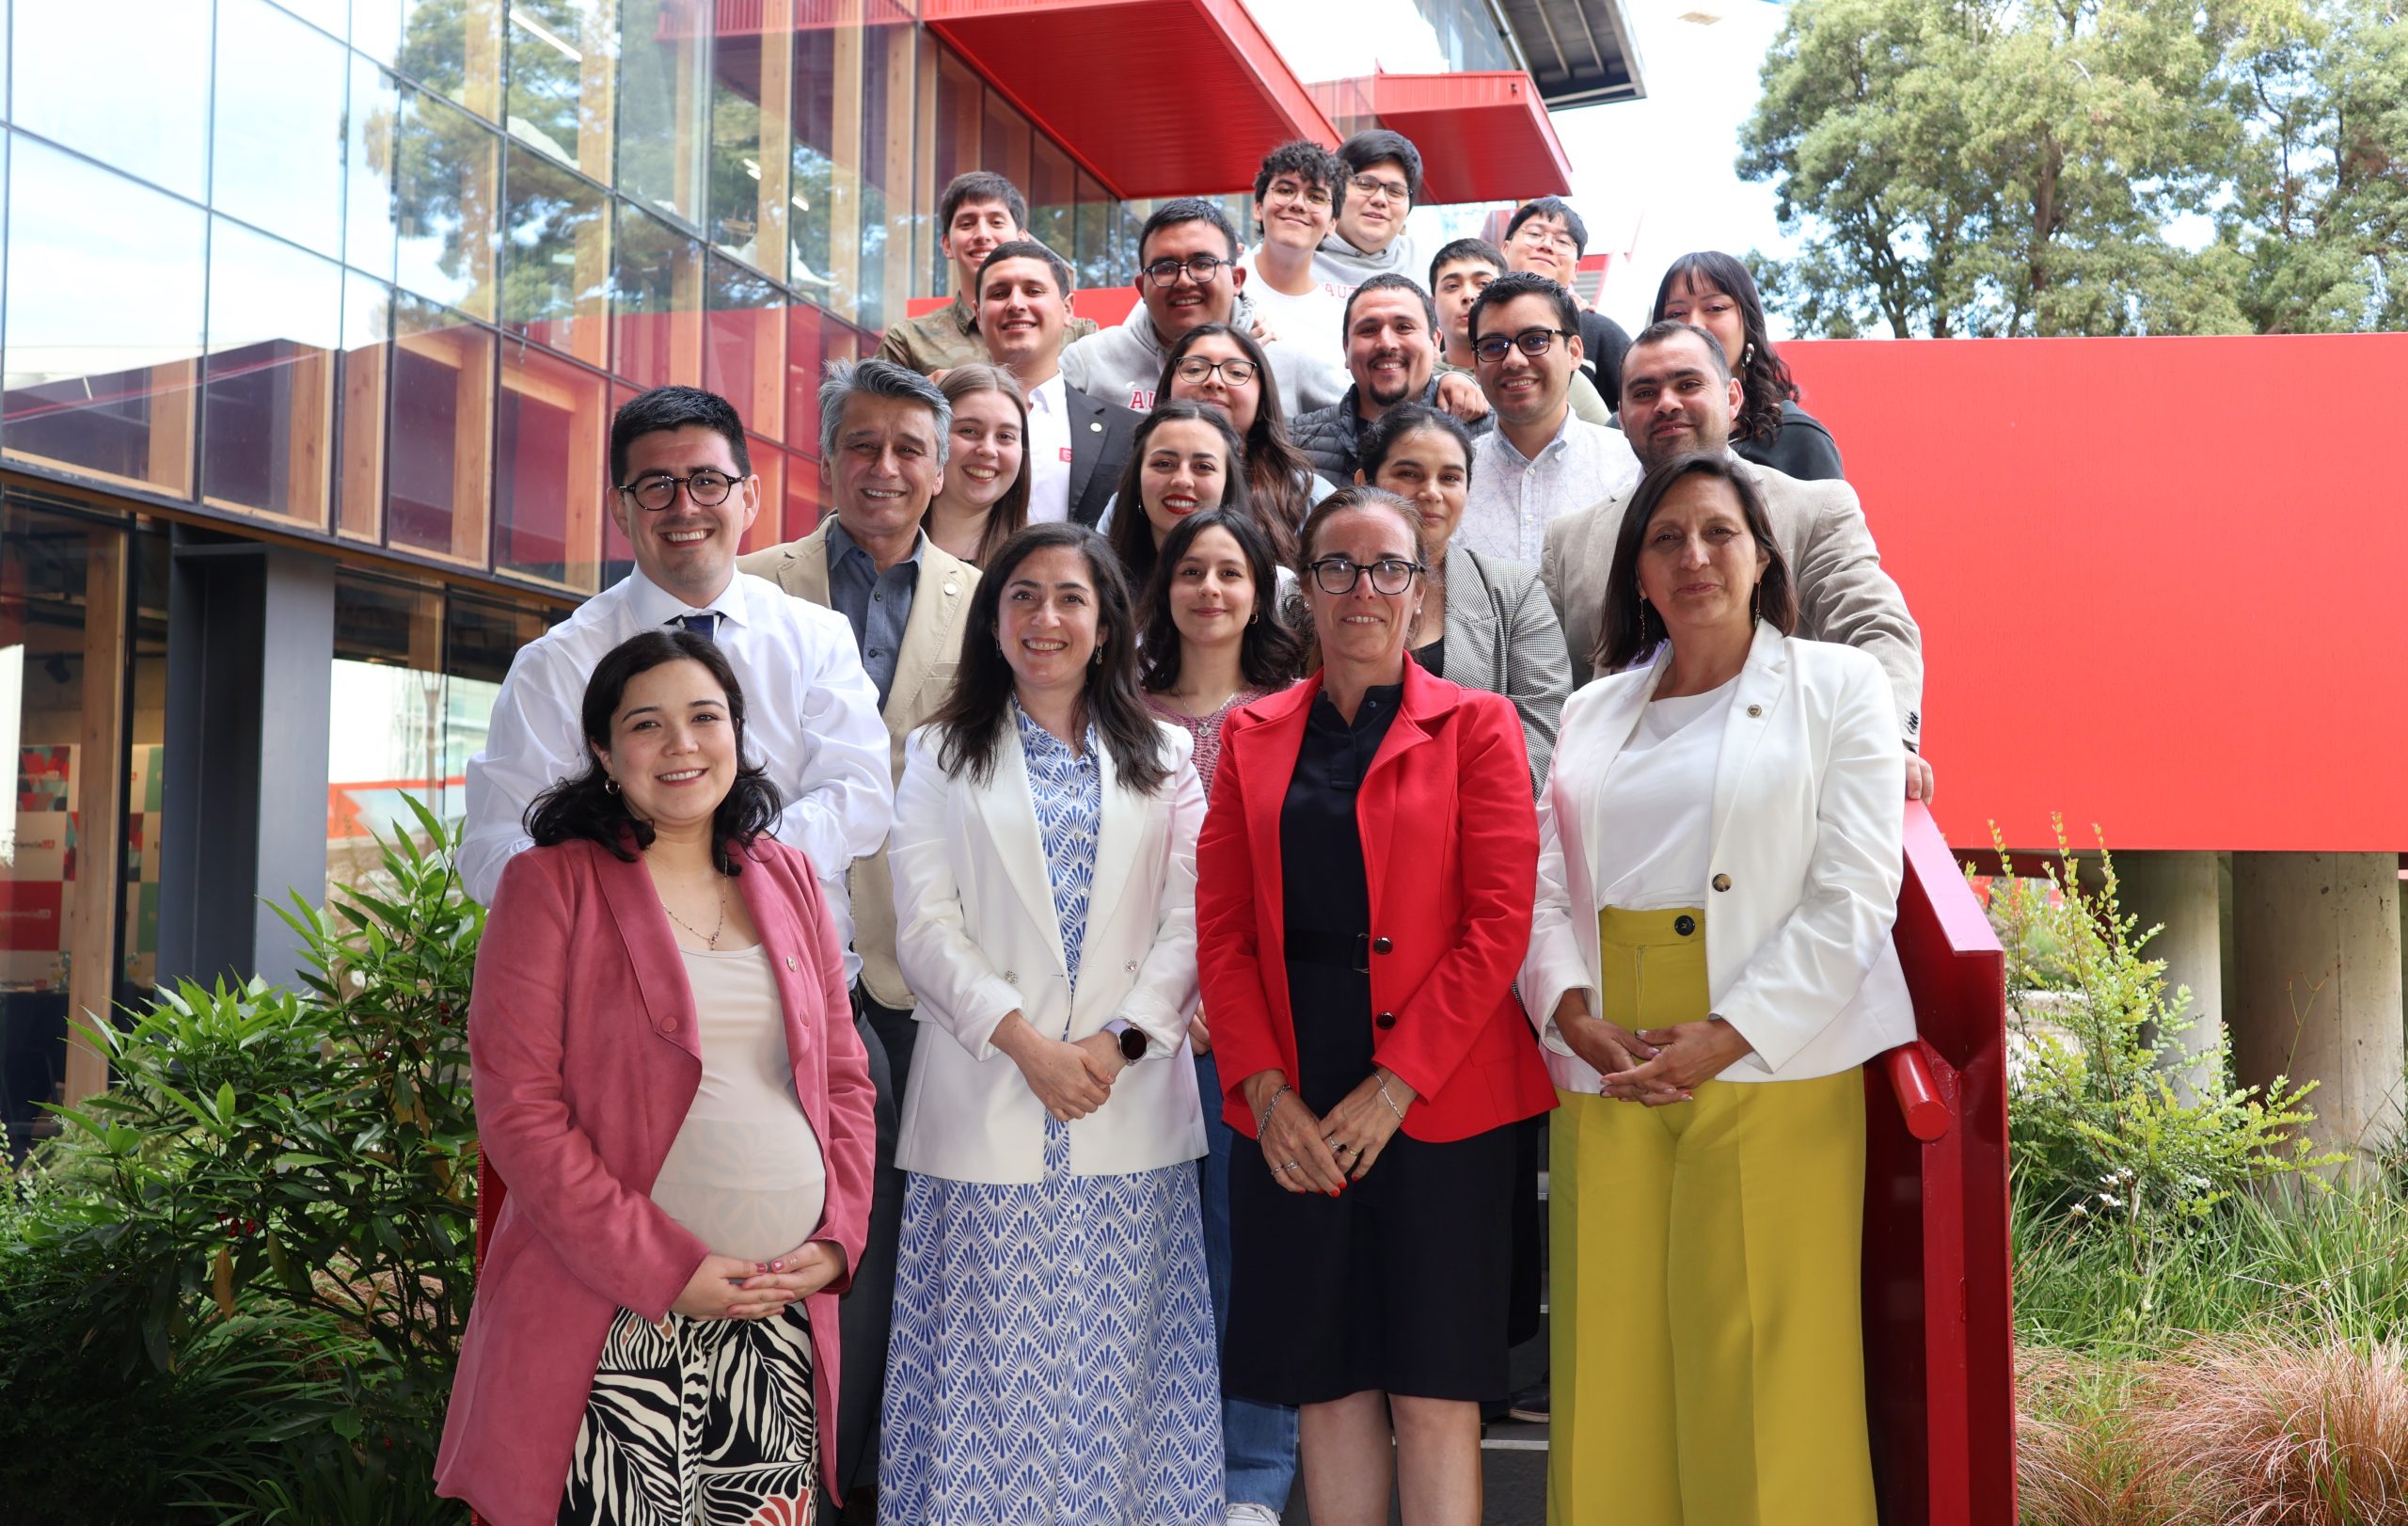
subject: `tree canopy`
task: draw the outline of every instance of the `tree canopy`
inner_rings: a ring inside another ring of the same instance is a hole
[[[1812,333],[1953,336],[2341,331],[2408,327],[2408,31],[2389,0],[2202,0],[2187,7],[2140,0],[1797,0],[1763,65],[1764,97],[1742,136],[1741,175],[1775,183],[1783,230],[1803,236],[1796,260],[1756,262],[1770,298]]]

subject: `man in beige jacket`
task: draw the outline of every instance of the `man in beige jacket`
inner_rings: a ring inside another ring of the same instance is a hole
[[[1744,461],[1738,467],[1762,494],[1775,537],[1798,594],[1798,635],[1863,648],[1880,662],[1892,683],[1908,751],[1908,798],[1929,798],[1930,767],[1918,755],[1923,669],[1919,630],[1895,582],[1885,573],[1856,492],[1843,481],[1803,482]],[[1623,359],[1620,418],[1644,471],[1687,452],[1725,450],[1742,394],[1718,342],[1703,328],[1669,320],[1653,325],[1636,339]],[[1540,573],[1565,632],[1576,689],[1589,681],[1618,533],[1635,485],[1591,506],[1558,517],[1546,529]]]
[[[980,573],[927,540],[921,523],[942,482],[951,421],[950,405],[932,381],[903,365],[872,359],[831,365],[820,388],[822,470],[835,508],[807,536],[740,558],[739,570],[768,578],[792,596],[833,609],[849,621],[890,737],[890,770],[899,781],[905,738],[945,702],[957,664],[962,616]],[[855,949],[863,963],[854,999],[873,1035],[872,1079],[879,1081],[879,1151],[868,1246],[840,1309],[846,1359],[837,1407],[838,1476],[848,1488],[876,1481],[878,1400],[882,1389],[902,1184],[892,1165],[895,1126],[908,1081],[917,1024],[914,998],[896,969],[895,910],[885,848],[850,866]]]

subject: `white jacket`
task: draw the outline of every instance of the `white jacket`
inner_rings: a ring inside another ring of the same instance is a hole
[[[1903,876],[1903,754],[1890,686],[1877,660],[1853,647],[1787,637],[1760,624],[1729,710],[1713,787],[1705,926],[1710,1007],[1755,1047],[1719,1075],[1725,1081],[1802,1080],[1838,1073],[1914,1038],[1913,1011],[1892,937]],[[1594,1013],[1601,963],[1590,845],[1601,840],[1604,778],[1671,664],[1668,646],[1649,664],[1591,683],[1566,701],[1549,781],[1540,799],[1541,852],[1532,939],[1518,982],[1559,1089],[1595,1093],[1598,1075],[1552,1029],[1551,1015],[1565,991],[1586,989]]]
[[[1046,1112],[1012,1060],[990,1043],[997,1024],[1015,1009],[1044,1035],[1081,1040],[1123,1018],[1149,1037],[1149,1052],[1120,1073],[1101,1109],[1069,1123],[1071,1171],[1094,1176],[1164,1168],[1205,1153],[1203,1123],[1186,1032],[1197,997],[1194,900],[1195,850],[1206,803],[1186,731],[1162,725],[1173,769],[1157,795],[1143,798],[1118,786],[1109,752],[1100,752],[1102,805],[1076,1001],[1072,1001],[1046,861],[1017,726],[1002,727],[992,774],[982,786],[939,767],[940,738],[927,726],[909,737],[889,856],[896,912],[896,962],[918,1001],[913,1016],[948,1033],[951,1042],[925,1036],[915,1050],[895,1158],[901,1168],[962,1182],[1031,1183],[1040,1180]]]

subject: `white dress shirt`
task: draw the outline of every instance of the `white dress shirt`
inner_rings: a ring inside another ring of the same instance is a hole
[[[891,826],[893,807],[888,735],[847,618],[831,608],[790,597],[769,580],[739,572],[710,608],[722,616],[716,638],[744,692],[746,707],[746,761],[762,765],[786,803],[772,835],[809,856],[838,923],[848,982],[857,971],[844,877],[853,858],[878,850]],[[489,905],[509,858],[532,845],[521,820],[534,798],[556,782],[583,771],[590,757],[579,722],[585,687],[603,656],[630,637],[698,612],[637,572],[580,605],[571,616],[518,651],[493,707],[485,747],[466,766],[466,826],[457,864],[468,895]]]
[[[1030,391],[1026,457],[1031,485],[1028,523],[1063,522],[1069,518],[1069,489],[1071,466],[1071,439],[1063,376],[1058,373]]]
[[[1525,457],[1498,427],[1475,439],[1465,511],[1452,542],[1490,556],[1538,566],[1544,550],[1546,527],[1554,518],[1585,509],[1633,485],[1643,474],[1634,452],[1620,430],[1577,420],[1567,407],[1561,429],[1535,456]]]

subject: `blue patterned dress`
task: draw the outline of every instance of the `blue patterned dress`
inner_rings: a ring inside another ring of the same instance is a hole
[[[881,1431],[879,1520],[900,1526],[1060,1522],[1062,1526],[1209,1526],[1223,1518],[1219,1376],[1193,1164],[1116,1175],[1071,1175],[1068,1127],[1048,1117],[1041,1180],[1032,1184],[968,1183],[912,1173],[904,1208]],[[1092,727],[1077,754],[1014,707],[1072,990],[1076,990],[1101,818],[1101,776]]]

